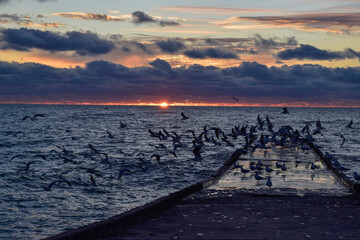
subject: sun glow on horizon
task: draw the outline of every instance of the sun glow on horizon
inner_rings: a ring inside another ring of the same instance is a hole
[[[163,101],[160,105],[161,108],[166,108],[170,105],[168,103],[164,102]]]

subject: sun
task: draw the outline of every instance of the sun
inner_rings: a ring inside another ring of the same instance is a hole
[[[160,104],[160,107],[163,108],[167,108],[169,106],[168,103],[164,102]]]

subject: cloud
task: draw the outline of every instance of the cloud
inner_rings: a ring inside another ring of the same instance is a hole
[[[83,33],[74,31],[68,32],[64,35],[48,31],[43,31],[32,29],[21,28],[19,29],[4,29],[0,30],[0,49],[13,49],[21,51],[28,51],[33,48],[51,51],[75,51],[79,55],[95,55],[108,53],[115,48],[115,44],[108,40],[100,38],[97,34],[90,32]]]
[[[285,41],[281,41],[281,39],[275,37],[273,38],[271,37],[267,39],[263,37],[259,34],[255,34],[255,38],[254,39],[256,48],[257,47],[258,47],[270,49],[275,49],[278,47],[291,46],[295,46],[299,44],[294,36],[286,38]]]
[[[223,49],[217,48],[207,48],[205,49],[198,49],[188,50],[184,52],[185,56],[192,58],[203,59],[207,58],[226,59],[238,59],[238,55],[236,53],[228,51]]]
[[[220,68],[195,64],[188,67],[172,68],[165,60],[157,59],[149,63],[152,67],[137,67],[131,68],[103,60],[88,62],[85,67],[77,67],[68,69],[51,67],[34,63],[18,63],[0,62],[0,101],[32,101],[36,100],[49,101],[75,101],[100,102],[133,101],[146,96],[152,100],[166,96],[177,101],[188,99],[211,99],[218,101],[231,96],[240,96],[249,102],[262,102],[268,104],[279,102],[299,102],[333,104],[341,102],[345,104],[360,104],[360,67],[330,68],[312,64],[276,67],[271,67],[253,62],[244,62],[236,67]]]
[[[132,13],[132,20],[134,24],[151,23],[157,22],[157,20],[149,15],[141,11],[136,11]]]
[[[181,41],[174,39],[168,39],[164,41],[157,41],[155,42],[158,47],[164,52],[170,53],[174,53],[181,49],[185,47],[185,46]]]
[[[57,28],[62,27],[65,25],[61,23],[49,23],[40,21],[35,21],[28,15],[24,15],[14,14],[2,13],[4,14],[0,14],[0,23],[5,24],[14,24],[22,26],[31,27],[51,28]],[[39,18],[43,17],[40,15],[41,16],[36,16]]]
[[[239,21],[247,20],[256,22],[261,23],[266,27],[276,26],[289,27],[304,31],[326,31],[340,33],[348,33],[352,31],[359,31],[360,25],[360,12],[354,12],[352,13],[320,13],[302,14],[283,16],[267,16],[245,17],[240,17],[232,18],[232,20]]]
[[[166,61],[161,59],[158,59],[157,57],[157,59],[151,62],[149,62],[150,65],[156,68],[158,68],[167,72],[170,72],[172,69],[171,65]]]
[[[322,50],[310,45],[304,44],[300,44],[300,47],[299,47],[292,49],[287,49],[283,51],[281,51],[277,53],[277,58],[284,60],[294,59],[305,60],[303,59],[314,60],[338,60],[347,59],[360,58],[360,52],[357,52],[352,49],[348,48],[343,51],[336,51]]]
[[[154,23],[158,24],[162,27],[171,26],[176,26],[180,25],[180,23],[175,21],[167,20],[160,20],[145,13],[145,12],[140,11],[136,11],[132,13],[132,22],[135,24],[139,25],[145,23]]]
[[[107,14],[86,13],[81,12],[71,12],[67,13],[55,13],[51,15],[61,16],[67,18],[83,20],[88,20],[107,21],[123,21],[125,20],[120,17],[107,15]]]

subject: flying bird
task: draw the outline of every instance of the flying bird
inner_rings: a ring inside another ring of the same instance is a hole
[[[68,184],[69,187],[71,187],[71,185],[70,181],[69,181],[65,179],[60,179],[62,180],[56,180],[52,182],[46,187],[44,187],[44,190],[47,191],[51,191],[52,187],[56,184],[59,184],[64,183]]]
[[[188,117],[183,113],[185,112],[181,112],[182,120],[186,120],[190,117]]]
[[[288,108],[283,108],[283,111],[281,113],[285,114],[289,114]]]
[[[239,99],[235,97],[231,97],[233,100],[239,103]]]
[[[349,128],[352,128],[353,120],[352,118],[351,120],[347,126],[345,127]]]
[[[340,146],[340,149],[342,147],[346,140],[345,138],[341,133],[340,136],[343,140]]]

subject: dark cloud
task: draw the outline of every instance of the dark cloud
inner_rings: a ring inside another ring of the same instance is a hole
[[[87,13],[75,12],[77,13],[56,13],[52,15],[61,16],[67,18],[83,20],[89,20],[106,21],[123,21],[125,20],[119,17],[113,16],[112,16],[105,14]]]
[[[277,58],[284,60],[294,59],[305,60],[303,59],[314,60],[336,60],[347,59],[360,58],[360,52],[357,52],[352,49],[346,49],[343,51],[336,51],[322,50],[310,45],[304,44],[300,44],[300,47],[299,47],[292,49],[288,49],[277,53]]]
[[[163,27],[168,26],[179,26],[180,24],[179,22],[167,20],[160,20],[159,23],[159,25]]]
[[[244,20],[249,20],[261,23],[275,25],[279,26],[284,25],[284,27],[292,27],[299,30],[312,31],[322,30],[326,31],[335,32],[340,32],[344,33],[349,32],[353,30],[357,30],[360,26],[360,13],[356,12],[351,13],[347,12],[348,13],[320,13],[302,14],[283,16],[267,16],[245,17],[239,17],[233,19]]]
[[[6,24],[10,24],[10,23],[22,26],[29,27],[36,27],[51,28],[55,28],[62,27],[65,25],[61,23],[50,23],[39,21],[34,21],[29,15],[17,14],[12,14],[2,13],[4,14],[0,14],[0,23]],[[42,18],[43,16],[38,14],[37,18]]]
[[[140,11],[136,11],[132,13],[132,22],[139,25],[145,23],[154,23],[158,24],[162,27],[169,26],[177,26],[181,24],[175,21],[165,20],[159,20],[149,15],[144,12]]]
[[[167,72],[170,72],[172,69],[171,65],[166,61],[161,59],[158,59],[157,57],[157,59],[151,62],[149,62],[150,65],[156,68],[158,68]]]
[[[5,4],[9,2],[9,0],[0,0],[0,4]]]
[[[188,50],[183,53],[188,57],[193,58],[203,59],[207,58],[226,59],[238,59],[238,55],[236,53],[226,50],[218,48],[208,48],[204,49],[198,49]]]
[[[115,44],[108,40],[100,38],[97,34],[89,32],[83,33],[74,31],[68,32],[64,35],[48,31],[43,31],[32,29],[21,28],[19,29],[4,29],[0,30],[0,49],[13,49],[23,51],[28,51],[33,48],[51,51],[75,51],[79,55],[95,55],[108,53],[115,48]]]
[[[277,38],[265,38],[263,37],[259,34],[255,34],[255,38],[254,39],[256,48],[257,47],[265,48],[269,49],[273,49],[278,47],[291,46],[295,46],[299,44],[294,36],[287,38],[285,38],[285,40]]]
[[[346,104],[360,104],[360,68],[329,68],[312,64],[276,67],[271,67],[253,62],[243,62],[240,66],[223,69],[211,66],[193,65],[186,67],[172,68],[165,60],[157,59],[149,63],[153,67],[139,67],[131,68],[105,61],[95,61],[87,63],[85,67],[77,67],[69,69],[58,68],[32,63],[18,63],[0,62],[0,101],[35,101],[33,99],[65,101],[63,100],[96,102],[107,101],[130,101],[140,96],[148,96],[152,99],[163,96],[168,96],[179,101],[189,98],[198,99],[210,98],[217,101],[230,96],[241,96],[249,101],[260,102],[265,100],[264,104],[270,104],[269,100],[283,102],[284,98],[289,102],[325,103],[329,104],[342,102]]]
[[[152,23],[157,22],[157,20],[149,15],[141,11],[136,11],[132,13],[132,19],[133,23],[137,24],[148,23]]]
[[[158,47],[164,52],[170,53],[174,53],[181,49],[185,47],[185,46],[181,41],[174,39],[168,39],[164,41],[159,41],[155,42]]]
[[[142,50],[146,53],[148,54],[152,54],[152,53],[148,48],[147,46],[142,43],[135,41],[131,41],[131,45],[132,44],[138,48]]]

